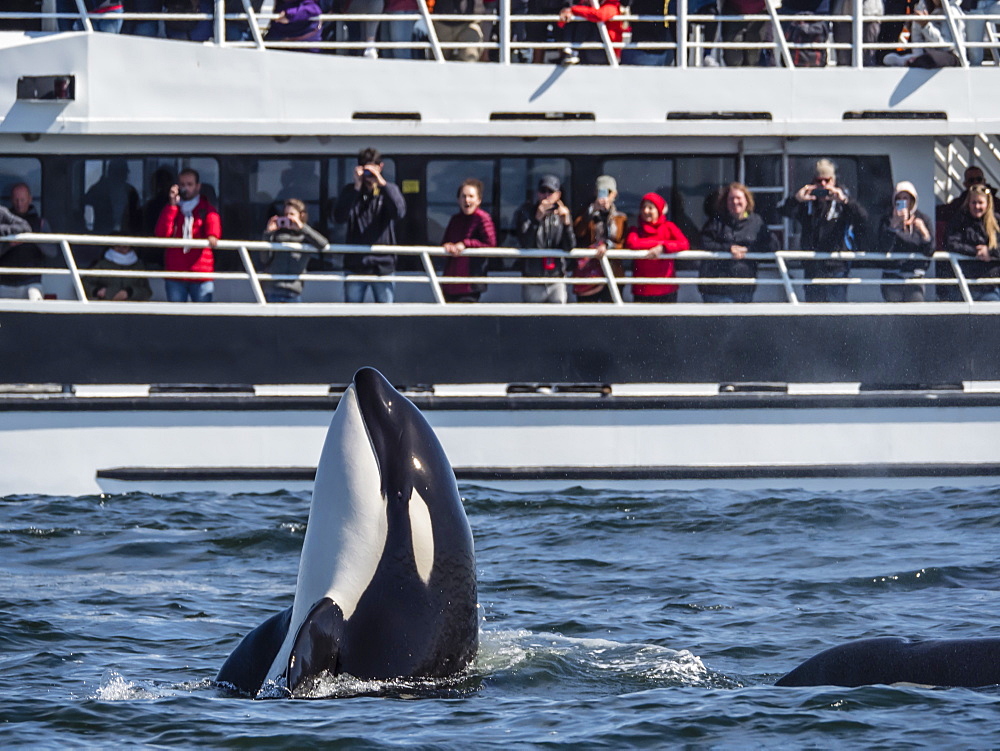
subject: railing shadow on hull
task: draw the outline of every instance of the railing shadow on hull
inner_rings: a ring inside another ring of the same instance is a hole
[[[435,266],[435,260],[449,257],[441,246],[354,245],[330,244],[320,251],[308,245],[226,240],[218,241],[216,250],[237,253],[242,271],[207,271],[120,270],[79,268],[73,246],[130,247],[134,249],[203,248],[206,241],[189,239],[29,233],[0,237],[0,244],[26,242],[56,244],[60,249],[64,267],[11,267],[0,264],[1,275],[68,277],[74,299],[82,303],[93,302],[86,292],[87,281],[97,278],[143,278],[149,280],[230,280],[247,283],[250,293],[249,301],[262,306],[269,305],[264,291],[267,283],[290,281],[341,285],[346,282],[388,282],[428,287],[432,303],[445,306],[444,284],[534,285],[607,285],[613,306],[628,305],[622,287],[639,284],[688,286],[779,287],[785,295],[780,304],[796,306],[802,302],[797,289],[810,286],[912,286],[935,285],[940,289],[954,290],[953,300],[978,305],[974,291],[977,287],[997,287],[998,278],[967,278],[960,262],[974,259],[938,251],[931,257],[918,254],[869,253],[856,251],[830,253],[796,250],[746,254],[746,258],[773,268],[774,278],[673,276],[669,277],[617,276],[612,261],[627,262],[649,257],[645,251],[610,250],[600,257],[594,249],[554,250],[523,250],[511,248],[466,248],[463,256],[496,259],[512,264],[532,258],[562,258],[571,264],[584,259],[598,258],[602,276],[552,276],[534,277],[508,274],[484,276],[444,276]],[[297,252],[318,256],[374,253],[416,257],[423,273],[397,273],[382,276],[351,274],[343,271],[327,270],[290,276],[258,272],[251,253],[264,251],[282,253]],[[818,277],[809,278],[793,276],[790,264],[827,259],[860,263],[878,268],[892,269],[907,261],[946,263],[953,276],[913,276],[906,278]],[[696,250],[658,255],[659,259],[692,262],[733,259],[729,253]]]
[[[264,32],[279,14],[255,12],[250,0],[242,0],[243,13],[226,13],[227,0],[214,0],[212,13],[113,13],[113,21],[211,23],[206,40],[217,45],[273,49],[357,53],[366,50],[407,50],[440,63],[459,50],[474,49],[480,58],[511,65],[519,53],[600,50],[607,65],[617,66],[623,49],[672,53],[673,61],[666,64],[682,68],[703,66],[709,56],[714,63],[727,51],[768,52],[774,63],[788,68],[803,64],[795,60],[796,52],[817,53],[821,62],[810,63],[810,68],[834,64],[860,68],[873,63],[872,57],[879,51],[945,51],[952,54],[954,66],[968,67],[970,59],[977,63],[988,52],[991,63],[1000,64],[1000,48],[995,26],[1000,20],[1000,14],[975,13],[975,19],[961,15],[946,1],[928,20],[941,26],[943,41],[896,40],[889,42],[865,41],[865,29],[879,23],[912,23],[915,15],[865,14],[861,2],[854,2],[852,14],[781,14],[775,0],[765,0],[765,13],[751,14],[689,13],[686,2],[678,3],[676,15],[623,14],[596,24],[600,41],[530,41],[522,39],[524,24],[558,24],[559,15],[512,14],[510,0],[499,0],[496,13],[465,15],[431,13],[426,0],[417,0],[418,10],[412,13],[374,14],[322,14],[313,18],[317,23],[412,22],[421,24],[426,38],[403,41],[314,41],[266,40]],[[0,11],[0,22],[38,23],[45,30],[74,28],[88,32],[97,31],[96,24],[107,23],[112,14],[88,12],[83,0],[75,0],[77,12],[40,12]],[[477,41],[442,41],[436,32],[435,23],[487,24],[497,30],[496,41],[484,38]],[[608,24],[655,23],[674,30],[661,41],[633,41],[626,35],[614,42],[609,34]],[[721,30],[725,24],[761,24],[767,32],[759,42],[727,41]],[[789,39],[789,28],[804,19],[826,25],[826,34],[806,42],[796,42]],[[967,38],[965,19],[969,18],[973,37]],[[43,6],[55,5],[53,0],[46,0]]]

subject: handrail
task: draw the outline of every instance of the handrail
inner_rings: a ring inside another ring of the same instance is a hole
[[[472,15],[430,13],[425,0],[418,0],[418,11],[401,14],[321,14],[314,18],[321,23],[355,20],[382,21],[423,20],[427,29],[428,41],[377,42],[359,41],[264,41],[262,30],[278,14],[254,12],[249,0],[242,0],[243,13],[225,13],[225,0],[213,0],[213,11],[204,13],[132,12],[113,13],[113,20],[183,21],[212,21],[212,43],[221,46],[250,47],[261,49],[341,51],[368,48],[430,50],[434,61],[445,62],[443,51],[473,47],[482,50],[498,50],[500,64],[511,65],[511,52],[520,49],[555,50],[570,47],[576,50],[604,50],[611,66],[618,65],[617,53],[624,48],[644,50],[675,50],[675,67],[687,68],[687,50],[771,50],[784,67],[792,67],[790,51],[797,49],[852,50],[852,67],[861,68],[865,53],[877,50],[927,48],[953,50],[962,68],[968,68],[967,49],[989,49],[1000,58],[1000,42],[992,32],[992,25],[1000,22],[1000,14],[976,14],[976,20],[987,24],[987,40],[967,40],[959,30],[959,21],[948,2],[942,3],[943,14],[925,17],[928,22],[948,24],[953,42],[864,42],[862,28],[864,24],[874,22],[914,22],[914,16],[903,14],[864,14],[861,1],[855,2],[852,14],[812,14],[810,20],[850,24],[851,42],[838,42],[828,39],[794,44],[786,38],[784,25],[803,17],[779,15],[774,0],[765,0],[765,12],[750,14],[689,14],[685,3],[681,3],[675,15],[650,15],[620,14],[611,20],[618,22],[656,22],[674,24],[679,33],[675,41],[651,42],[611,42],[604,23],[597,23],[600,41],[582,43],[515,41],[510,37],[511,25],[520,22],[551,23],[559,20],[559,16],[550,14],[514,14],[510,12],[510,0],[499,0],[497,12]],[[774,33],[771,42],[733,42],[688,38],[688,31],[693,25],[740,21],[769,23]],[[498,42],[441,42],[436,35],[434,21],[488,21],[496,23],[503,32]],[[82,0],[75,0],[77,12],[48,12],[0,11],[0,20],[76,20],[87,33],[95,32],[93,21],[109,20],[109,13],[88,12]],[[249,28],[250,40],[226,40],[225,28],[228,23],[239,23]]]
[[[57,243],[62,249],[67,268],[29,268],[0,266],[0,273],[11,275],[69,275],[79,301],[87,302],[82,280],[94,277],[113,277],[192,280],[223,279],[248,281],[256,303],[267,304],[261,282],[300,280],[326,282],[356,281],[416,283],[429,285],[436,303],[445,304],[441,284],[474,283],[505,285],[607,283],[615,306],[624,304],[620,290],[622,286],[640,283],[678,285],[783,286],[789,304],[800,304],[794,287],[810,285],[850,285],[854,286],[935,284],[945,286],[957,286],[965,303],[974,303],[971,287],[998,284],[995,278],[966,279],[960,261],[976,260],[965,256],[939,251],[930,256],[917,253],[888,253],[849,251],[826,253],[802,250],[780,250],[773,253],[747,253],[747,260],[774,261],[779,278],[707,277],[636,277],[616,276],[610,261],[649,258],[646,251],[609,249],[599,258],[604,277],[533,277],[511,276],[451,277],[440,274],[434,269],[433,258],[449,258],[442,246],[418,246],[330,244],[321,249],[297,243],[219,240],[215,249],[236,251],[243,267],[242,271],[226,272],[78,269],[71,245],[128,246],[136,248],[205,247],[205,240],[190,239],[58,234],[54,233],[24,233],[0,237],[0,244],[7,242]],[[350,274],[342,272],[317,272],[298,275],[282,275],[258,272],[251,258],[250,251],[308,252],[311,256],[329,252],[348,254],[371,253],[416,256],[421,259],[424,274],[379,276]],[[787,262],[820,259],[853,260],[879,264],[900,261],[948,261],[955,276],[942,278],[922,277],[893,279],[848,277],[792,278]],[[465,249],[466,256],[517,259],[555,257],[570,259],[595,258],[599,252],[590,248],[577,248],[570,251],[495,247]],[[681,260],[733,260],[728,252],[690,250],[665,254],[657,257]]]

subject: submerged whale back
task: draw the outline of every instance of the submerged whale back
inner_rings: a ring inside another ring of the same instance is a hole
[[[1000,638],[912,641],[891,637],[860,640],[831,648],[812,657],[777,681],[776,686],[810,686],[829,685],[849,687],[880,684],[908,683],[934,686],[979,687],[1000,684]]]

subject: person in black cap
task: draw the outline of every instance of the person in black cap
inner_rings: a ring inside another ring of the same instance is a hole
[[[514,223],[519,249],[548,249],[569,251],[575,246],[571,212],[562,201],[561,182],[555,175],[547,174],[539,181],[535,201],[527,201],[515,212]],[[525,277],[545,277],[560,278],[566,275],[566,257],[529,257],[522,261],[522,272]],[[566,304],[568,297],[566,284],[556,282],[544,284],[526,284],[522,286],[522,298],[524,302],[545,302]]]

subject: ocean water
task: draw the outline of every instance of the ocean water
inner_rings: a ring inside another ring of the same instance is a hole
[[[46,747],[174,746],[332,748],[604,747],[785,748],[845,747],[986,748],[1000,745],[1000,691],[914,687],[776,688],[778,676],[821,649],[854,638],[893,635],[915,638],[1000,636],[1000,487],[888,492],[774,490],[770,491],[634,492],[568,489],[549,493],[518,493],[462,487],[477,546],[479,593],[484,616],[480,655],[468,674],[442,684],[333,682],[325,699],[253,701],[226,696],[210,683],[224,659],[248,630],[291,603],[308,508],[307,494],[199,494],[62,497],[23,496],[0,499],[0,677],[0,745]]]

